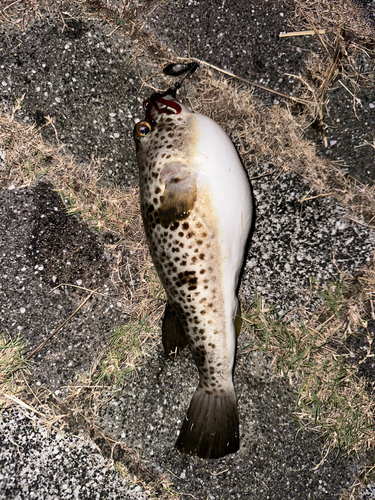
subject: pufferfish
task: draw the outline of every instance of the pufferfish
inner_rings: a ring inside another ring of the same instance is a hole
[[[247,174],[230,139],[217,123],[202,114],[195,114],[173,97],[166,99],[165,95],[155,94],[144,103],[147,119],[136,124],[134,131],[140,182],[141,213],[153,262],[167,295],[167,303],[162,325],[162,339],[166,355],[179,352],[188,344],[199,372],[199,382],[192,399],[175,446],[182,452],[205,458],[218,458],[237,451],[239,447],[239,420],[233,378],[237,335],[241,325],[237,290],[240,272],[253,215],[251,190]]]

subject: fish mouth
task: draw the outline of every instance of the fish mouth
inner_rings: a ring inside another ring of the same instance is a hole
[[[155,125],[155,120],[153,116],[153,111],[160,115],[161,114],[166,114],[168,115],[181,113],[182,108],[177,101],[175,96],[175,92],[170,92],[170,88],[167,92],[163,93],[156,93],[152,94],[150,98],[145,100],[143,103],[143,107],[145,111],[146,115],[146,121],[151,125]],[[171,98],[167,99],[165,98],[171,94]]]

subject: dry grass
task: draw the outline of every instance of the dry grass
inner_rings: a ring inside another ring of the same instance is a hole
[[[373,24],[366,20],[361,7],[350,0],[321,0],[317,2],[313,0],[295,0],[296,8],[296,23],[297,29],[305,29],[314,31],[321,49],[311,53],[306,62],[306,69],[303,75],[294,75],[305,88],[302,96],[311,100],[313,104],[308,110],[311,116],[319,121],[324,140],[326,141],[324,133],[326,126],[324,122],[325,118],[328,114],[327,105],[329,98],[328,94],[335,84],[340,83],[353,97],[353,110],[356,115],[356,109],[360,103],[356,96],[362,87],[372,87],[374,77],[374,66],[373,62],[375,54],[375,29]],[[365,71],[361,70],[365,62],[371,69]],[[323,35],[317,32],[321,29],[325,29]]]
[[[367,359],[374,356],[372,347],[372,338],[367,328],[368,321],[375,320],[374,304],[375,300],[375,259],[371,266],[363,270],[359,278],[344,276],[340,282],[327,284],[322,288],[315,287],[313,293],[318,294],[323,301],[322,308],[311,314],[302,309],[299,321],[295,319],[295,314],[288,314],[280,318],[273,307],[265,306],[260,298],[256,300],[246,315],[245,325],[255,337],[255,344],[261,349],[270,350],[273,355],[273,363],[275,370],[280,376],[287,377],[289,381],[299,392],[296,415],[302,425],[318,432],[325,438],[325,454],[336,448],[343,449],[347,452],[362,452],[375,449],[375,403],[371,383],[359,375],[360,365]],[[345,344],[348,336],[366,330],[368,337],[368,352],[359,363],[354,364],[350,362],[352,354]]]
[[[73,158],[63,154],[62,149],[46,143],[41,137],[40,130],[33,125],[21,125],[14,118],[15,112],[21,104],[20,101],[10,114],[0,115],[0,148],[3,152],[4,158],[1,166],[0,177],[0,187],[4,188],[13,185],[25,187],[38,180],[44,180],[52,183],[56,190],[60,192],[67,206],[67,210],[70,215],[79,215],[92,226],[98,229],[108,230],[124,235],[129,235],[135,241],[139,241],[140,245],[145,243],[138,205],[139,194],[136,189],[119,189],[100,186],[100,160],[93,159],[89,165],[77,165]],[[47,116],[48,120],[47,126],[54,127],[51,119]]]
[[[22,32],[28,25],[33,23],[36,20],[45,18],[49,13],[49,12],[57,10],[62,1],[52,0],[2,0],[2,4],[0,7],[0,27],[2,25],[16,29]]]
[[[6,339],[4,336],[0,336],[0,409],[8,405],[10,401],[9,396],[14,397],[22,393],[24,387],[23,378],[23,374],[28,372],[28,363],[23,356],[23,349],[25,344],[24,340],[20,337]]]
[[[307,27],[310,26],[312,30],[324,29],[325,31],[323,40],[328,51],[332,46],[332,40],[336,38],[340,38],[340,42],[344,47],[350,45],[350,49],[351,53],[362,50],[367,47],[370,50],[375,47],[375,27],[364,17],[361,6],[349,0],[307,0],[295,0],[296,8],[296,18]]]

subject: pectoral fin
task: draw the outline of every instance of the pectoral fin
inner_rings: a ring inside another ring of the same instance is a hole
[[[165,355],[168,356],[178,354],[187,346],[188,342],[186,337],[182,326],[178,318],[168,303],[166,306],[162,324],[162,339]]]
[[[167,227],[170,223],[187,218],[194,206],[196,200],[197,192],[195,177],[192,173],[189,168],[184,165],[176,163],[172,163],[165,166],[160,175],[161,180],[165,182],[165,189],[162,198],[162,202],[159,208],[159,214],[160,222],[163,227]]]

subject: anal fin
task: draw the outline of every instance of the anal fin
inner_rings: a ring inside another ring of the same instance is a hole
[[[162,323],[162,341],[164,349],[165,355],[170,356],[178,354],[187,346],[188,342],[187,338],[185,334],[182,326],[178,318],[173,310],[169,304],[167,303]]]

